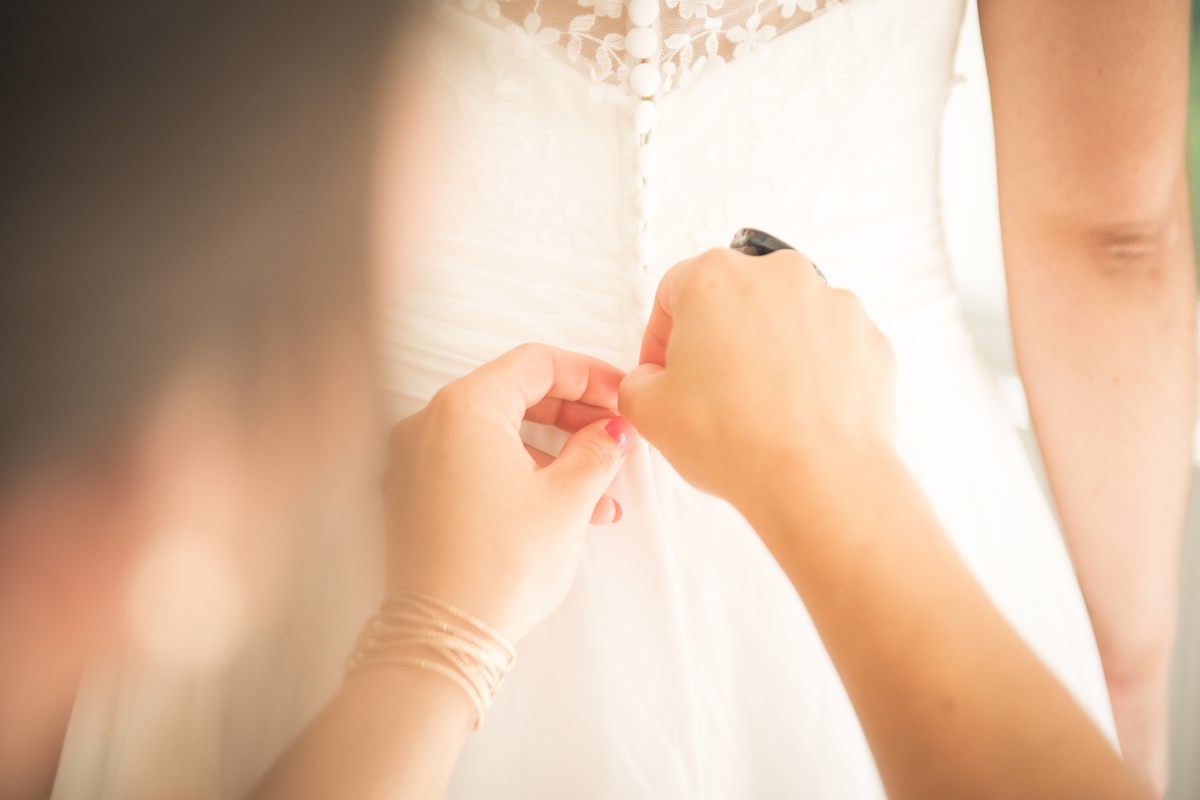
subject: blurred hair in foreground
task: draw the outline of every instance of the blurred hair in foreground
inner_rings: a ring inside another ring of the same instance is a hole
[[[0,484],[37,463],[82,456],[106,445],[186,361],[199,357],[215,358],[249,376],[288,373],[300,398],[315,366],[308,353],[316,339],[337,326],[343,334],[366,335],[369,283],[367,258],[368,182],[382,65],[405,8],[394,0],[155,2],[24,3],[3,13],[0,82],[5,122],[0,128],[0,376]]]
[[[0,14],[0,395],[0,706],[0,796],[44,796],[48,791],[84,658],[96,649],[119,644],[125,631],[154,655],[191,660],[206,647],[216,662],[228,656],[253,617],[250,594],[263,594],[286,570],[278,536],[344,465],[363,463],[375,417],[371,338],[375,296],[369,228],[381,98],[395,44],[415,4],[388,0],[191,0],[96,2],[10,3]]]

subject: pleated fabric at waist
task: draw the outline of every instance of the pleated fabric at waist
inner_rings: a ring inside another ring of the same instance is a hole
[[[639,342],[660,275],[643,275],[638,268],[605,256],[547,252],[483,238],[434,234],[421,254],[398,275],[397,289],[386,313],[383,346],[386,388],[396,396],[401,414],[424,403],[442,385],[519,344],[537,341],[592,355],[628,369],[636,365]],[[806,251],[821,267],[833,285],[847,288],[859,295],[871,317],[891,340],[902,369],[910,372],[938,363],[949,351],[970,348],[936,210],[922,210],[832,236],[783,231],[778,234]]]
[[[821,267],[833,285],[849,289],[861,298],[870,317],[888,337],[903,369],[917,369],[930,366],[949,353],[971,347],[963,317],[960,300],[950,267],[939,211],[933,207],[913,209],[841,234],[815,237],[807,252]]]

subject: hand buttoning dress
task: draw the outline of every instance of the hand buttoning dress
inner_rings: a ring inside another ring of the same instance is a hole
[[[505,0],[454,0],[444,3],[421,59],[426,85],[438,102],[438,132],[449,158],[434,201],[440,212],[422,257],[402,272],[384,339],[397,415],[417,409],[443,384],[524,341],[539,341],[591,354],[631,369],[657,281],[670,264],[727,241],[740,226],[760,227],[798,247],[820,264],[831,284],[854,290],[893,344],[898,360],[899,448],[967,564],[1009,621],[1112,738],[1112,720],[1094,638],[1067,552],[1027,458],[965,329],[944,246],[938,191],[939,128],[964,0],[724,0]],[[632,457],[613,488],[625,511],[621,523],[591,533],[578,579],[562,608],[520,645],[518,662],[479,733],[471,736],[450,788],[451,798],[882,798],[882,788],[853,709],[797,595],[746,523],[728,505],[689,488],[656,452]],[[336,686],[341,661],[371,604],[361,573],[375,568],[359,539],[341,531],[311,541],[301,590],[276,630],[220,676],[167,682],[129,671],[83,692],[55,797],[145,797],[147,752],[190,780],[197,794],[243,792]],[[529,439],[551,448],[555,433],[530,429]]]

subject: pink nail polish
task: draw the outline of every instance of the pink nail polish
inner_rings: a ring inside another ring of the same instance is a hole
[[[633,440],[633,431],[632,426],[622,417],[618,416],[611,419],[605,427],[606,431],[614,441],[619,451],[625,452]]]

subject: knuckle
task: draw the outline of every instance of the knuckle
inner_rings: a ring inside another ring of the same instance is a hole
[[[744,272],[733,259],[734,251],[726,249],[722,250],[713,248],[697,261],[690,276],[683,289],[684,293],[708,296],[725,294],[732,284],[736,282]]]
[[[536,357],[544,353],[549,348],[545,345],[532,342],[526,342],[518,345],[508,352],[508,356],[520,359],[532,357]]]
[[[430,401],[428,407],[435,410],[442,408],[452,401],[452,398],[458,394],[457,382],[452,382],[443,386],[435,392]]]
[[[387,447],[389,459],[394,459],[399,455],[408,451],[421,424],[424,412],[417,412],[395,423],[388,432]]]
[[[797,251],[778,251],[763,258],[770,260],[767,264],[773,268],[773,276],[784,289],[788,296],[795,297],[801,292],[808,292],[815,274],[810,261]]]
[[[587,458],[601,471],[610,472],[614,468],[616,461],[616,454],[613,447],[598,438],[587,438],[582,444],[585,449]]]
[[[834,289],[835,312],[850,329],[862,335],[874,331],[875,327],[858,295],[846,289]]]
[[[718,264],[730,262],[731,254],[735,252],[727,248],[714,246],[709,248],[702,253],[700,257],[701,262],[707,264]]]
[[[734,257],[736,252],[726,248],[713,247],[703,253],[696,261],[695,268],[698,274],[705,275],[716,275],[728,273],[735,265]]]
[[[473,402],[469,387],[460,379],[444,386],[435,394],[430,403],[431,412],[438,417],[448,417],[452,418],[470,413],[470,408]]]
[[[877,353],[880,360],[889,372],[894,372],[896,368],[896,357],[894,349],[889,339],[879,330],[875,328],[875,335],[874,339]]]
[[[812,263],[802,252],[795,250],[779,250],[765,256],[763,259],[769,263],[777,264],[789,270],[794,270],[797,274],[804,275],[804,269],[812,270]]]
[[[841,288],[833,288],[831,291],[836,302],[845,311],[854,311],[862,308],[861,300],[855,293],[847,289]]]

